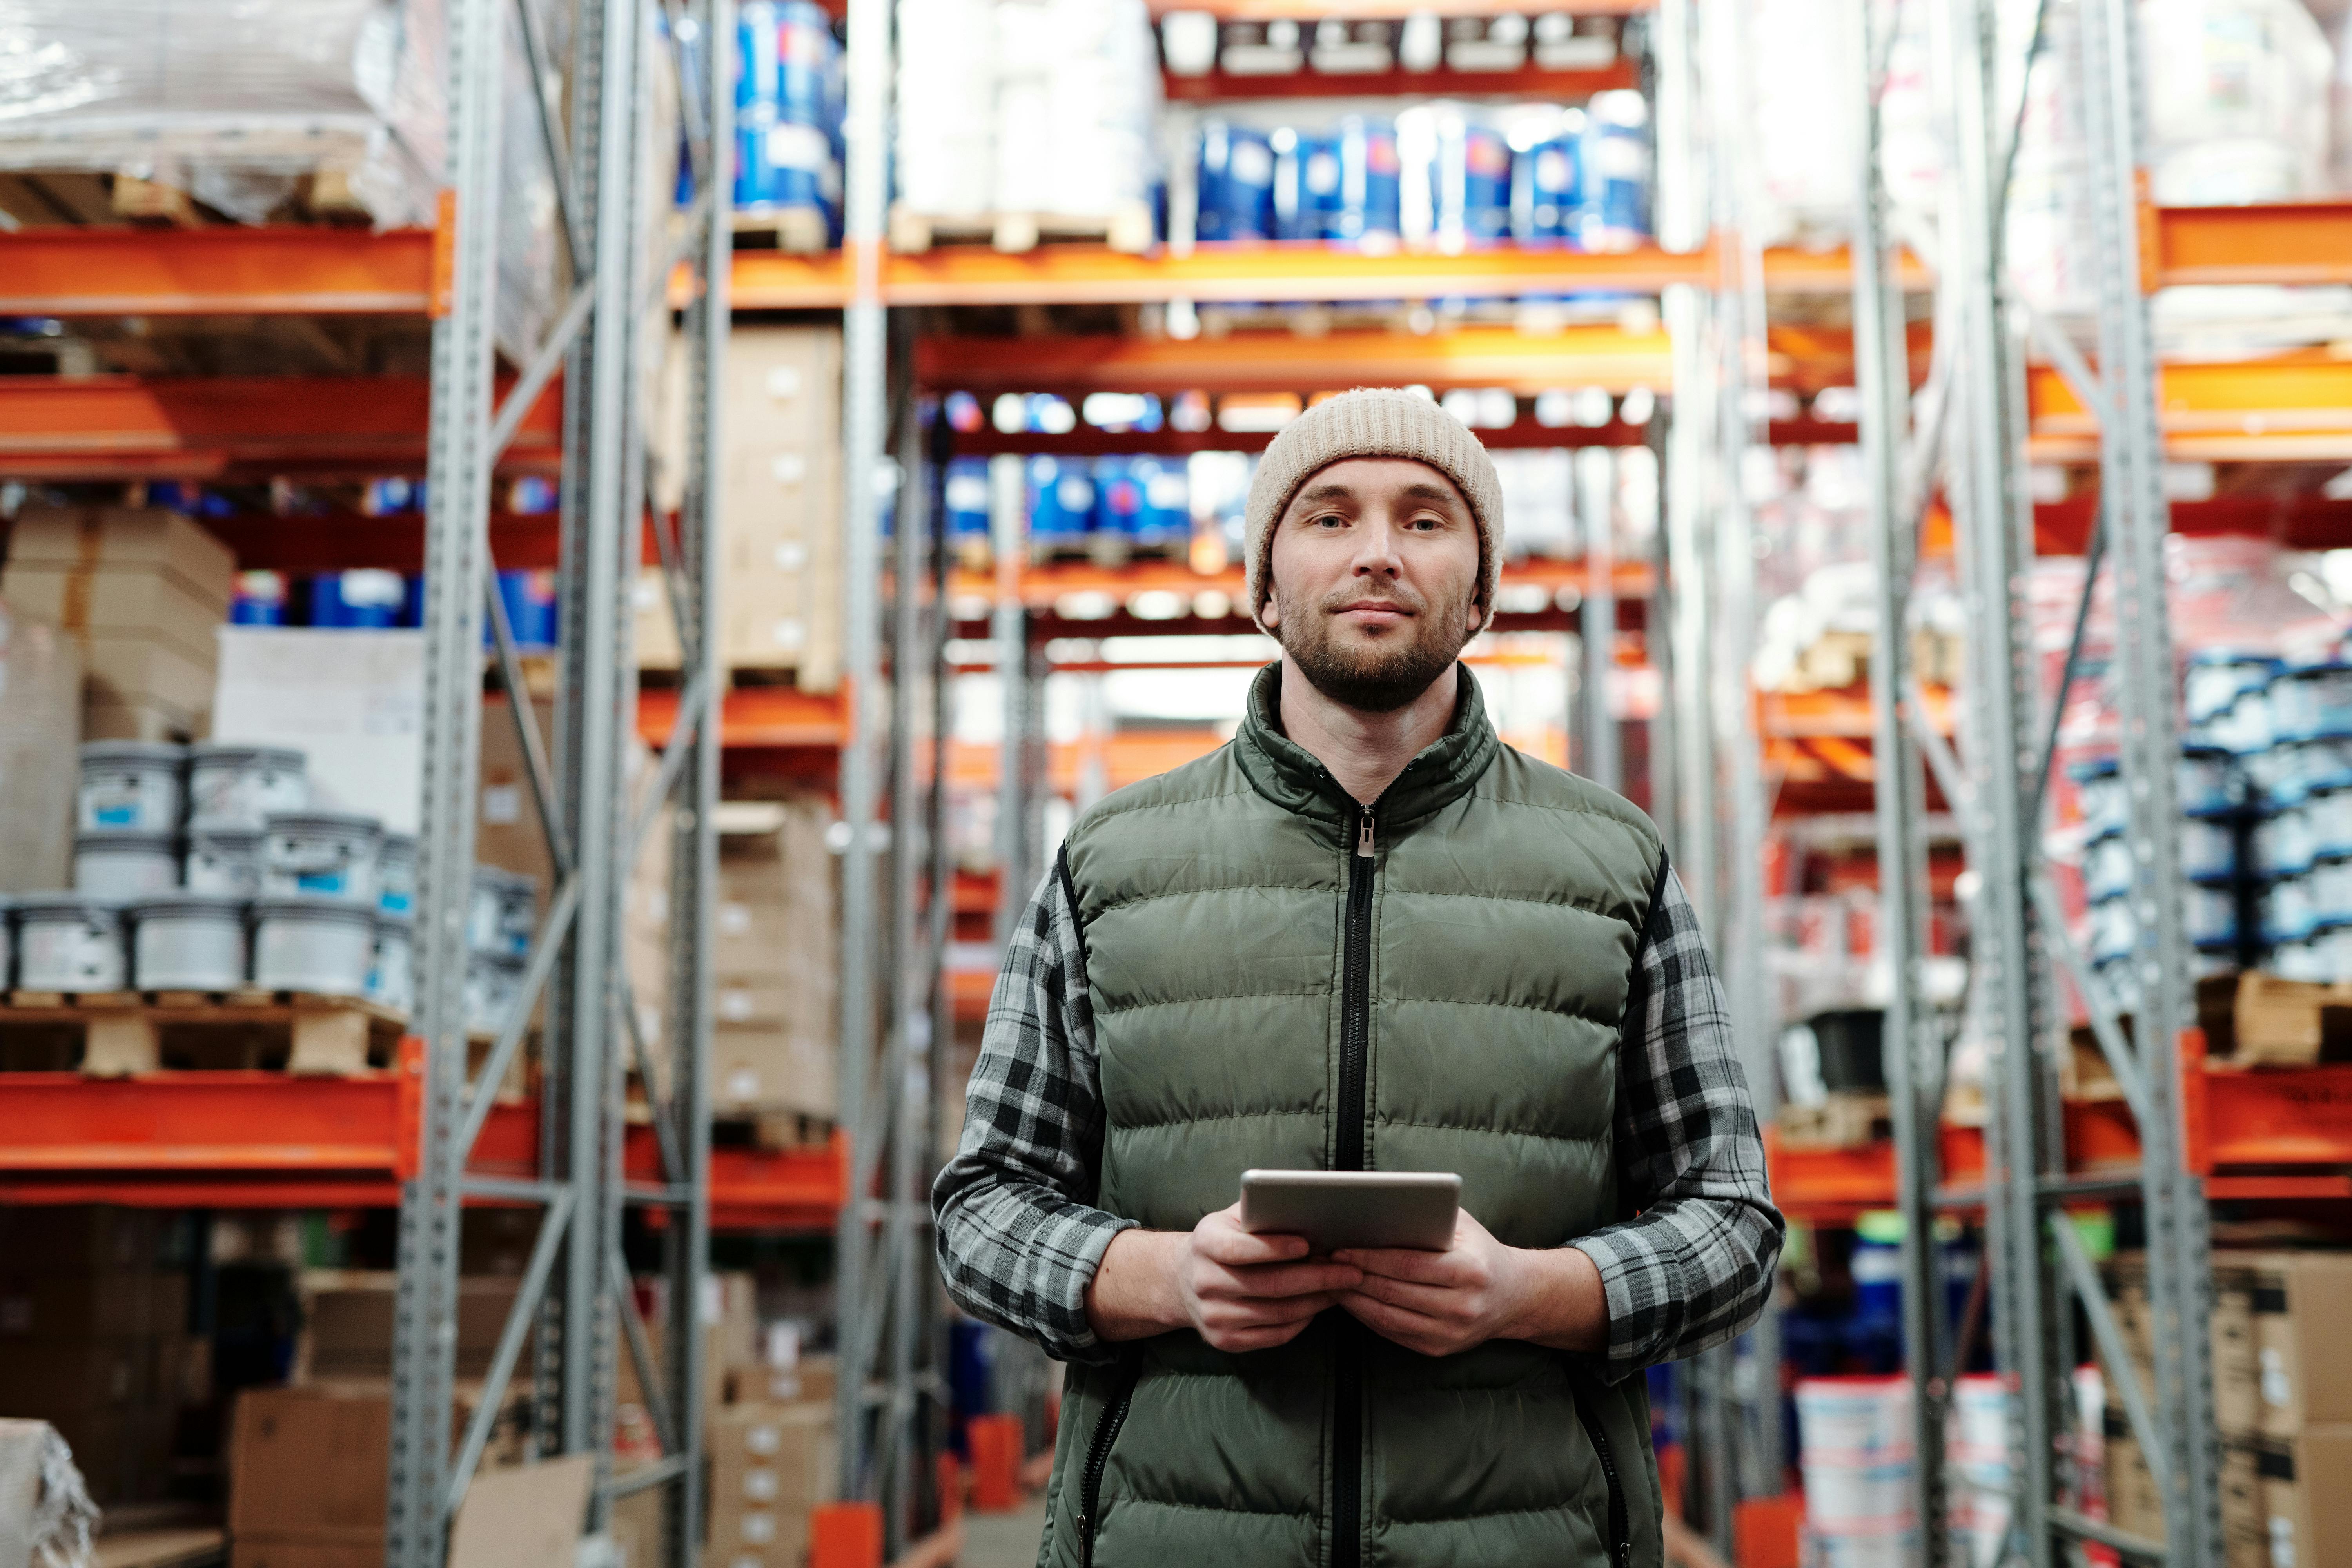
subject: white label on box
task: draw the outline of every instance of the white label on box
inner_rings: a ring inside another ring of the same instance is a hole
[[[719,993],[718,1012],[723,1020],[731,1023],[746,1022],[751,1017],[753,1009],[751,993],[740,989],[727,989]]]
[[[799,648],[805,640],[805,632],[802,622],[793,618],[783,618],[775,622],[772,629],[772,638],[777,647],[786,648]]]
[[[717,1326],[724,1321],[724,1283],[718,1276],[707,1274],[702,1278],[699,1302],[701,1322],[707,1326]]]
[[[2284,1365],[2284,1359],[2280,1352],[2273,1348],[2264,1348],[2259,1353],[2261,1385],[2263,1398],[2266,1404],[2281,1409],[2288,1408],[2292,1403],[2292,1388]]]
[[[757,1072],[748,1068],[736,1068],[729,1074],[727,1079],[727,1098],[737,1100],[751,1100],[757,1097],[760,1088],[760,1079]]]
[[[780,1321],[768,1324],[765,1331],[765,1360],[771,1367],[780,1371],[791,1371],[796,1367],[800,1355],[800,1327],[796,1322]]]
[[[747,1512],[740,1521],[740,1535],[747,1543],[764,1544],[772,1541],[776,1533],[776,1522],[773,1515],[766,1512]]]
[[[2295,1533],[2292,1519],[2283,1516],[2273,1516],[2269,1519],[2270,1557],[2271,1568],[2296,1568]]]
[[[778,569],[785,571],[798,571],[806,563],[807,551],[804,545],[795,540],[778,543],[773,552],[774,563]]]
[[[766,392],[771,397],[779,400],[786,400],[798,396],[803,389],[803,376],[798,366],[784,365],[772,368],[766,374]]]
[[[481,805],[481,821],[495,826],[507,826],[519,823],[521,817],[522,796],[520,786],[515,784],[494,784],[484,787]]]
[[[741,937],[748,934],[751,927],[751,917],[749,906],[741,902],[729,901],[719,904],[717,911],[717,925],[721,935],[729,937]]]
[[[764,1456],[775,1455],[781,1448],[781,1430],[774,1424],[757,1424],[745,1428],[745,1446],[750,1452]]]
[[[662,601],[662,589],[658,579],[651,574],[641,574],[633,588],[632,596],[635,608],[641,612],[654,610]]]
[[[780,1487],[777,1472],[765,1468],[754,1468],[744,1472],[742,1490],[744,1498],[748,1500],[758,1502],[772,1502],[779,1496]]]
[[[771,464],[772,476],[778,484],[799,485],[805,479],[807,465],[805,458],[796,453],[784,453],[772,458]]]

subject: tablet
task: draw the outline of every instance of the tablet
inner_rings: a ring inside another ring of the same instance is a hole
[[[1245,1232],[1302,1236],[1318,1256],[1343,1247],[1398,1247],[1441,1251],[1450,1247],[1455,1226],[1462,1179],[1451,1173],[1360,1172],[1249,1169],[1241,1176],[1240,1225]]]

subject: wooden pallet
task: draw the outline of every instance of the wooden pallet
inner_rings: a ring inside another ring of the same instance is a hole
[[[1154,238],[1152,215],[1149,206],[1139,202],[1128,205],[1105,216],[1090,218],[1036,212],[1005,212],[958,216],[936,216],[916,213],[901,203],[893,205],[888,225],[889,247],[899,254],[922,254],[940,243],[965,242],[986,243],[1000,253],[1023,254],[1035,249],[1047,239],[1099,241],[1114,250],[1139,254],[1150,249]]]
[[[169,992],[71,994],[18,990],[0,995],[0,1068],[21,1070],[79,1070],[89,1076],[111,1077],[175,1068],[269,1068],[300,1075],[341,1074],[390,1066],[405,1017],[364,999],[253,990],[221,993]]]
[[[777,251],[802,254],[820,254],[830,247],[830,234],[824,212],[810,207],[791,207],[772,212],[737,211],[730,216],[733,233],[739,237],[769,237]]]
[[[118,226],[200,228],[230,222],[178,187],[122,174],[62,170],[0,172],[0,211],[17,226]],[[352,192],[350,168],[322,166],[299,179],[291,200],[276,215],[278,221],[366,222],[370,215]]]

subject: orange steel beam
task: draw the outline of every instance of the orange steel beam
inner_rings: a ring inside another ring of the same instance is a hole
[[[2158,411],[2168,457],[2213,461],[2352,460],[2352,361],[2329,358],[2326,350],[2307,350],[2258,361],[2214,363],[2173,363],[2163,367]],[[2037,460],[2088,462],[2097,456],[2097,423],[2052,367],[2033,366],[2027,374],[2032,433],[2029,450]]]
[[[751,687],[729,690],[723,698],[721,744],[729,748],[796,749],[838,747],[847,733],[846,692],[811,693],[786,687]],[[639,735],[649,744],[659,746],[667,741],[677,713],[680,693],[675,688],[647,689],[639,693],[637,721]]]
[[[2156,278],[2160,286],[2200,284],[2318,284],[2352,282],[2352,199],[2336,199],[2239,206],[2160,208],[2156,210]]]
[[[423,376],[147,378],[102,375],[77,377],[0,377],[0,475],[56,480],[124,478],[225,479],[241,476],[372,476],[424,471],[430,383]],[[555,472],[560,466],[561,385],[550,385],[526,417],[500,465],[507,472]]]
[[[1148,0],[1154,16],[1179,10],[1206,11],[1223,20],[1319,20],[1334,13],[1329,0]],[[1489,17],[1497,10],[1495,0],[1348,0],[1343,13],[1351,19],[1399,19],[1424,10],[1446,17],[1465,16]],[[1567,0],[1566,4],[1545,7],[1585,16],[1635,15],[1653,9],[1657,0]]]
[[[1164,96],[1171,101],[1204,103],[1242,100],[1287,100],[1303,98],[1432,95],[1453,97],[1497,97],[1580,101],[1600,91],[1637,87],[1640,74],[1634,63],[1622,58],[1609,65],[1588,69],[1549,69],[1531,66],[1514,70],[1470,71],[1444,68],[1423,72],[1396,69],[1365,74],[1325,74],[1309,70],[1275,75],[1234,74],[1219,70],[1204,77],[1164,75]]]
[[[194,230],[38,226],[0,236],[0,315],[68,317],[141,315],[423,313],[427,306],[433,236],[430,230],[411,229],[375,233],[363,228],[320,226],[230,227]]]

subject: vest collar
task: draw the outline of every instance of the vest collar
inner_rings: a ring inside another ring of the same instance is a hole
[[[1234,740],[1235,753],[1244,776],[1260,795],[1286,810],[1345,829],[1353,826],[1359,806],[1318,759],[1282,731],[1278,714],[1282,666],[1278,659],[1262,670],[1253,682],[1246,710]],[[1391,831],[1410,827],[1467,794],[1492,763],[1501,744],[1486,714],[1478,684],[1467,668],[1457,666],[1457,704],[1446,732],[1415,756],[1382,794],[1377,804],[1378,821]]]

